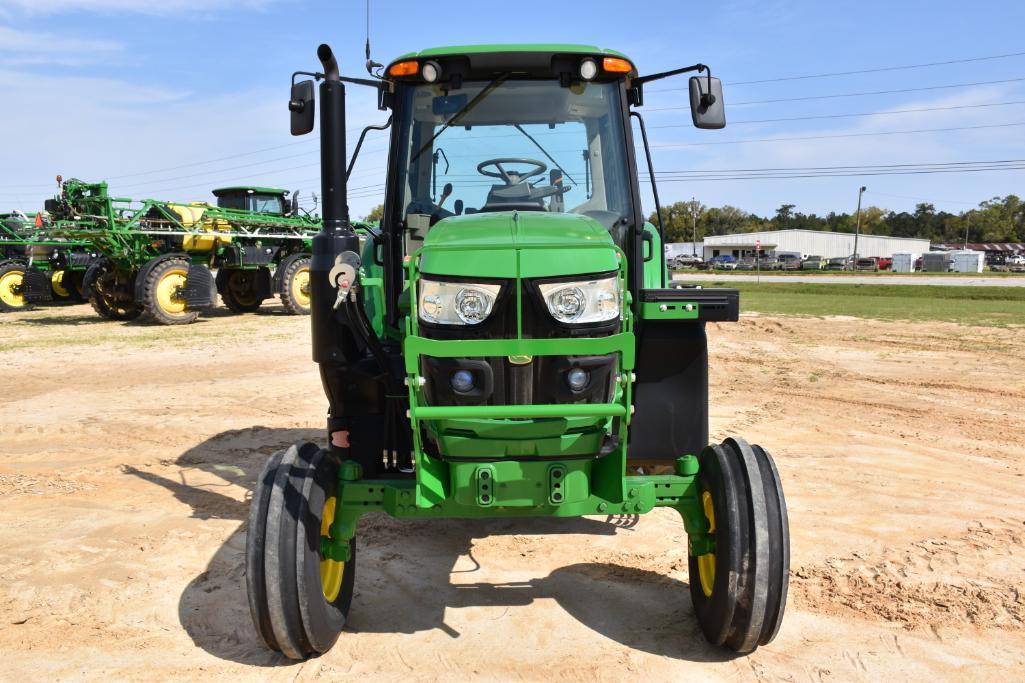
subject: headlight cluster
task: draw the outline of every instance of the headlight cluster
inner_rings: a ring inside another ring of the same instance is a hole
[[[617,277],[613,276],[609,278],[571,282],[546,283],[538,285],[540,292],[552,316],[560,322],[580,324],[606,322],[619,317],[621,312],[621,303]]]
[[[492,311],[496,299],[501,289],[499,284],[474,284],[450,282],[440,282],[421,278],[418,302],[418,313],[421,320],[429,323],[449,325],[476,325],[486,320]]]
[[[559,282],[539,283],[537,288],[551,315],[559,322],[569,324],[589,324],[606,322],[620,318],[622,310],[618,276],[606,278]],[[420,319],[428,323],[444,325],[477,325],[485,321],[491,314],[502,287],[498,284],[443,282],[424,278],[420,280],[418,300],[418,314]]]

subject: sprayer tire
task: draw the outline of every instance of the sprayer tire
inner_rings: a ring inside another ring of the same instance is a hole
[[[288,263],[281,277],[281,301],[283,306],[288,313],[294,315],[309,315],[311,310],[310,291],[309,283],[311,258],[307,257],[295,259]]]
[[[169,258],[160,262],[149,270],[143,288],[143,307],[148,318],[163,325],[176,325],[193,323],[198,317],[200,312],[188,308],[181,296],[181,290],[185,285],[190,264],[186,258]]]

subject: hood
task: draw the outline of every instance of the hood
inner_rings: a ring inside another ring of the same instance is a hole
[[[522,211],[480,213],[446,218],[430,229],[424,243],[419,265],[421,272],[443,276],[496,278],[535,278],[604,272],[619,269],[618,255],[609,231],[597,221],[585,215]]]

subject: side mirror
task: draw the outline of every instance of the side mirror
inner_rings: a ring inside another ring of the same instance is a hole
[[[315,109],[314,102],[314,84],[311,79],[292,84],[290,100],[288,106],[290,113],[290,125],[291,135],[296,136],[304,135],[312,131],[314,124]]]
[[[719,129],[724,128],[726,124],[721,80],[715,77],[703,76],[694,76],[689,79],[690,102],[694,127],[701,129]]]

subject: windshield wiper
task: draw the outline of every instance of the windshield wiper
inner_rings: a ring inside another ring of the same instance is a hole
[[[451,125],[459,123],[462,117],[468,113],[492,92],[503,82],[508,79],[509,74],[501,74],[486,86],[471,100],[460,110],[447,121],[442,126],[420,149],[411,159],[411,163],[416,161],[427,149],[431,147],[436,139]]]
[[[545,149],[539,142],[522,128],[520,124],[514,124],[514,128],[515,128],[526,137],[544,154],[546,158],[554,164],[574,185],[579,185],[575,180]]]

